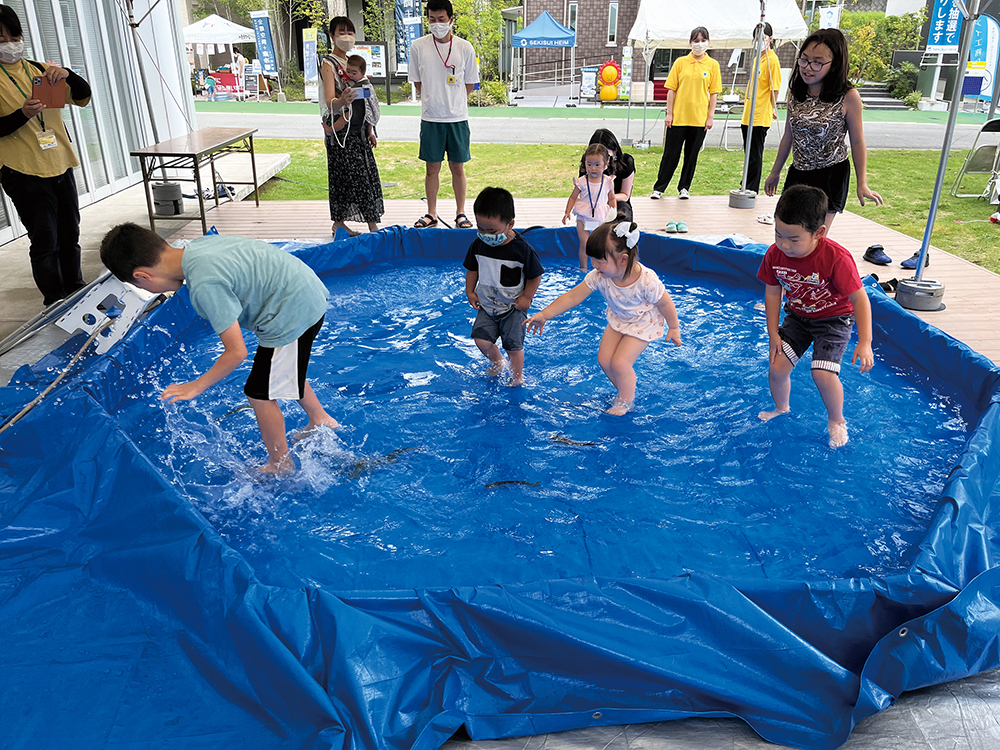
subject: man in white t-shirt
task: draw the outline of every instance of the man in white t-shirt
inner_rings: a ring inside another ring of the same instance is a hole
[[[450,0],[427,0],[427,14],[431,34],[416,39],[411,46],[408,78],[420,97],[422,110],[419,158],[426,163],[425,185],[427,213],[413,225],[422,228],[438,225],[437,202],[442,164],[447,153],[456,200],[455,227],[472,228],[473,224],[464,213],[467,185],[464,164],[471,159],[467,100],[479,80],[478,64],[473,46],[466,40],[456,37],[452,32],[454,13]]]

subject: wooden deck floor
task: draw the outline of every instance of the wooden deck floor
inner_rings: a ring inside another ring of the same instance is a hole
[[[932,246],[926,278],[944,283],[946,310],[919,316],[996,362],[1000,361],[1000,276]],[[773,242],[773,227],[757,222],[758,215],[772,212],[777,199],[759,195],[754,210],[729,208],[727,196],[694,196],[688,201],[669,196],[657,201],[636,195],[633,203],[636,220],[644,232],[662,232],[667,221],[685,221],[692,235],[742,234],[762,243]],[[278,239],[329,240],[332,232],[325,201],[263,202],[258,210],[251,200],[225,204],[209,212],[209,220],[220,232],[273,240]],[[853,252],[862,275],[874,272],[883,280],[911,278],[912,272],[899,268],[898,263],[919,250],[920,242],[877,223],[878,209],[874,208],[864,216],[847,212],[836,219],[830,236]],[[564,198],[517,200],[517,226],[560,226],[566,199]],[[423,201],[418,200],[388,200],[382,225],[402,224],[408,227],[427,210]],[[876,266],[861,260],[866,247],[878,242],[895,262],[889,267]],[[192,238],[200,235],[200,222],[193,222],[181,228],[173,238]],[[439,205],[442,217],[450,223],[454,204],[443,200]],[[467,210],[471,215],[471,200]]]

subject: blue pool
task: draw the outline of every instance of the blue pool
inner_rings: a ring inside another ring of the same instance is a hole
[[[899,692],[997,666],[995,653],[970,634],[997,632],[994,598],[997,371],[989,362],[906,314],[872,286],[877,367],[865,375],[846,365],[842,374],[851,442],[836,452],[827,448],[825,411],[805,365],[793,375],[792,414],[764,425],[755,414],[769,403],[761,286],[752,278],[762,248],[725,248],[645,236],[639,252],[667,285],[682,319],[683,348],[658,341],[639,358],[636,410],[621,419],[602,414],[614,393],[595,361],[605,307],[596,294],[526,343],[526,385],[514,389],[486,376],[484,359],[469,337],[472,318],[460,263],[471,232],[391,230],[322,247],[292,248],[321,273],[331,293],[326,323],[316,342],[309,375],[320,400],[344,426],[295,443],[296,475],[262,482],[247,468],[264,462],[263,445],[240,390],[247,366],[190,404],[160,406],[161,388],[208,369],[221,344],[180,295],[158,309],[109,355],[96,359],[2,439],[0,611],[7,637],[25,658],[0,657],[14,678],[13,699],[34,699],[71,645],[76,666],[56,708],[81,717],[76,746],[96,748],[109,732],[123,742],[151,736],[194,748],[207,734],[258,747],[438,747],[458,726],[481,738],[690,716],[741,716],[766,739],[806,747],[835,747],[858,720],[887,706]],[[572,229],[530,232],[547,270],[536,308],[579,282]],[[13,735],[37,748],[60,739],[39,709],[16,715]],[[43,363],[0,394],[5,415],[47,377]],[[304,414],[289,404],[289,429],[305,424]],[[168,723],[187,711],[197,720]]]

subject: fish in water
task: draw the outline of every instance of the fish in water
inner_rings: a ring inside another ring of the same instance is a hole
[[[247,410],[251,410],[253,407],[249,404],[245,404],[234,408],[228,411],[216,419],[216,423],[220,422],[228,417],[236,414],[242,411]]]
[[[357,461],[349,473],[349,478],[354,479],[361,475],[381,466],[395,463],[398,457],[403,454],[412,451],[421,451],[425,450],[425,446],[412,446],[403,448],[396,449],[383,456],[379,456],[363,458]]]
[[[503,485],[524,485],[534,487],[539,487],[540,483],[531,482],[523,480],[503,480],[490,483],[485,485],[485,488],[492,488]]]
[[[553,433],[548,436],[551,441],[565,445],[574,446],[595,446],[596,443],[588,441],[576,441],[559,434]]]

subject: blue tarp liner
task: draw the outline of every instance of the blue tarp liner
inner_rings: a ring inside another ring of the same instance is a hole
[[[665,580],[551,580],[502,586],[332,593],[307,586],[295,589],[267,586],[110,418],[137,377],[194,318],[183,291],[157,309],[105,357],[94,357],[15,427],[0,435],[0,746],[14,748],[437,748],[462,726],[477,739],[690,717],[741,717],[768,741],[808,748],[834,748],[845,741],[856,722],[889,706],[902,692],[1000,667],[1000,520],[994,487],[1000,467],[1000,372],[989,361],[901,309],[869,281],[878,349],[888,359],[960,393],[966,419],[976,426],[947,481],[918,557],[904,575],[831,581],[731,580],[694,572]],[[341,242],[295,250],[320,273],[396,257],[463,258],[471,231],[391,229]],[[729,248],[646,235],[642,258],[655,267],[752,288],[763,247]],[[0,392],[0,413],[7,419],[38,389],[25,383],[52,378],[44,362]],[[533,230],[529,238],[548,255],[576,258],[575,230]]]

